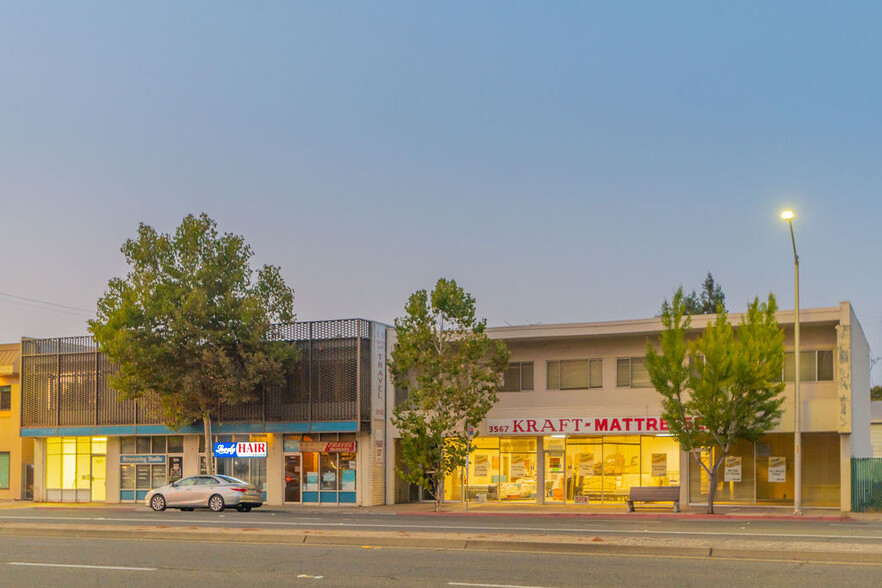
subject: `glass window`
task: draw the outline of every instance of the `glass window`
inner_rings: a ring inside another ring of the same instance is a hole
[[[168,453],[183,453],[183,436],[178,435],[176,436],[169,436],[167,439],[168,446],[167,447]]]
[[[136,446],[134,437],[121,437],[120,444],[120,453],[124,455],[132,454],[136,454]]]
[[[179,486],[194,486],[196,482],[196,477],[193,476],[181,479],[178,483]]]
[[[166,484],[166,465],[152,465],[151,488],[158,488]]]
[[[337,490],[337,454],[329,453],[320,453],[321,469],[320,476],[321,480],[321,490]]]
[[[533,390],[533,362],[511,362],[506,370],[504,377],[503,384],[499,391],[524,391]]]
[[[549,361],[547,364],[547,382],[546,389],[560,389],[560,361]]]
[[[587,360],[569,360],[560,362],[561,375],[560,376],[560,384],[562,390],[571,389],[581,389],[588,388],[589,380],[589,365]]]
[[[602,360],[598,359],[588,361],[590,365],[589,370],[589,388],[600,388],[603,386],[602,373]]]
[[[314,452],[302,453],[303,459],[303,474],[305,482],[304,487],[304,491],[319,491],[319,485],[318,454]]]
[[[92,455],[105,455],[107,451],[107,437],[92,437]]]
[[[630,358],[619,358],[617,361],[617,381],[616,383],[617,387],[630,387],[631,383],[630,364]]]
[[[151,451],[151,437],[137,437],[136,440],[137,454],[149,454]]]
[[[155,454],[166,454],[166,438],[163,436],[157,436],[152,438],[152,447],[151,451]]]
[[[136,466],[136,489],[150,489],[151,477],[151,465],[142,465],[140,464]]]
[[[126,464],[121,466],[120,473],[120,487],[124,490],[135,490],[135,465]]]
[[[7,385],[8,386],[0,386],[0,410],[11,410],[11,386]]]
[[[648,371],[645,364],[645,360],[642,356],[638,358],[631,358],[631,387],[636,388],[640,388],[651,387],[651,383]]]
[[[817,350],[817,377],[818,381],[834,381],[834,355],[832,350]]]
[[[8,489],[10,485],[10,453],[6,452],[2,452],[0,455],[0,489]]]

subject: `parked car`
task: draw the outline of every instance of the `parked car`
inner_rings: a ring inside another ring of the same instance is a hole
[[[241,513],[263,505],[263,495],[261,489],[236,478],[220,475],[199,475],[181,479],[159,488],[152,490],[146,495],[145,504],[155,511],[162,511],[168,508],[178,508],[183,511],[191,511],[197,508],[208,508],[218,513],[228,507],[234,507]]]

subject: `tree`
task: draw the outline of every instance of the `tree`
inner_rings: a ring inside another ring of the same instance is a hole
[[[223,406],[231,406],[254,399],[260,388],[280,383],[291,368],[295,351],[292,345],[268,340],[272,323],[293,321],[293,291],[286,286],[277,266],[263,266],[255,276],[250,264],[253,253],[242,237],[228,233],[219,235],[215,222],[205,214],[186,216],[174,234],[158,234],[153,228],[141,222],[136,239],[128,239],[121,248],[130,269],[125,278],[112,278],[98,305],[97,318],[89,321],[89,329],[101,351],[120,368],[109,380],[122,398],[135,399],[151,396],[158,399],[166,423],[174,429],[202,420],[207,451],[211,451],[211,423]],[[208,472],[213,473],[213,460],[207,459]]]
[[[871,387],[871,401],[882,401],[882,385],[878,385]]]
[[[681,449],[695,455],[699,464],[708,475],[710,484],[707,513],[712,515],[719,468],[738,440],[757,441],[762,434],[775,427],[780,418],[784,384],[781,379],[784,358],[783,331],[778,325],[775,315],[777,308],[775,297],[771,293],[764,304],[755,298],[737,329],[732,326],[725,311],[718,313],[714,322],[708,324],[702,335],[691,341],[687,341],[691,323],[681,286],[676,292],[671,303],[664,301],[661,319],[664,328],[658,340],[659,351],[648,341],[646,362],[652,384],[662,397],[662,414],[670,430],[679,442]],[[699,454],[707,451],[713,458],[716,449],[716,460],[706,464]]]
[[[464,464],[472,443],[467,428],[480,424],[497,400],[496,392],[508,362],[509,354],[503,341],[493,341],[485,334],[486,320],[476,320],[475,299],[452,280],[440,278],[431,294],[421,289],[411,295],[405,308],[405,317],[395,319],[397,339],[392,351],[389,364],[394,383],[407,394],[405,401],[394,409],[392,421],[401,434],[401,456],[404,467],[397,472],[407,482],[421,486],[434,495],[437,512],[442,508],[444,478]]]
[[[694,289],[689,295],[684,297],[685,310],[686,314],[692,315],[699,314],[716,314],[720,308],[724,312],[726,311],[725,300],[725,295],[722,291],[721,286],[715,282],[712,274],[708,272],[699,294]]]

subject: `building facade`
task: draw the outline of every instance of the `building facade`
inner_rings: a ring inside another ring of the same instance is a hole
[[[214,421],[212,446],[206,449],[201,422],[175,431],[164,426],[156,399],[122,400],[107,380],[116,368],[97,348],[90,337],[22,340],[21,366],[21,437],[33,442],[34,500],[53,502],[140,502],[149,490],[180,478],[205,472],[207,459],[214,459],[217,473],[239,478],[263,488],[267,504],[306,503],[381,505],[385,495],[385,384],[386,325],[355,319],[297,323],[277,327],[276,339],[293,343],[300,352],[293,375],[284,385],[263,391],[257,400],[225,409]]]
[[[0,345],[0,500],[26,500],[32,498],[33,488],[33,443],[28,439],[22,439],[19,434],[20,422],[20,345],[16,343]]]
[[[554,504],[623,504],[631,486],[679,486],[682,503],[706,503],[709,487],[708,478],[696,459],[710,460],[713,456],[684,454],[661,418],[660,396],[651,386],[644,362],[647,341],[656,340],[662,329],[660,318],[625,321],[491,328],[486,331],[493,338],[505,340],[512,354],[499,400],[478,429],[468,467],[446,478],[444,487],[445,499]],[[801,350],[802,505],[851,509],[850,459],[872,456],[869,420],[869,346],[850,304],[800,311]],[[794,488],[794,394],[793,311],[781,311],[777,318],[785,331],[784,412],[778,426],[756,443],[739,443],[720,472],[716,502],[738,505],[793,505]],[[388,502],[420,499],[419,493],[404,485],[390,468],[387,472]],[[693,316],[692,335],[697,335],[715,316]],[[394,450],[396,433],[391,426],[387,442]],[[390,390],[387,408],[391,411],[397,399]],[[740,322],[740,315],[730,315],[733,324]]]

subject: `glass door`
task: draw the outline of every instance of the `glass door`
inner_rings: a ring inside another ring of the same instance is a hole
[[[302,499],[301,490],[301,454],[295,455],[285,455],[285,503],[300,503]]]
[[[544,451],[544,503],[563,503],[565,495],[566,466],[565,459],[566,438],[545,437],[543,441]]]
[[[91,459],[91,502],[104,502],[106,499],[106,455],[93,455]]]

